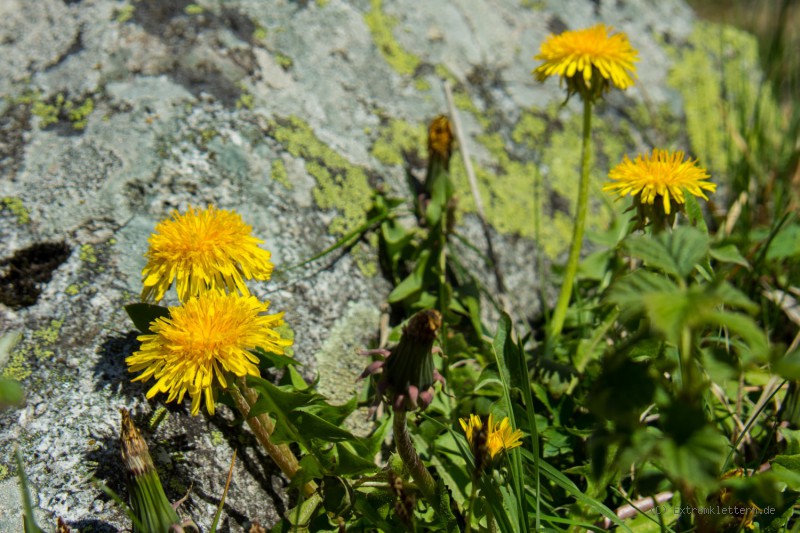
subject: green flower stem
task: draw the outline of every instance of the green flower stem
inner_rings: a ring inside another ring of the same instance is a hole
[[[233,385],[228,390],[237,408],[247,422],[262,447],[278,466],[286,477],[291,480],[297,473],[299,469],[298,460],[286,444],[276,444],[272,442],[270,436],[274,429],[274,425],[267,415],[263,414],[253,417],[248,417],[251,408],[257,399],[257,394],[241,382],[238,386]],[[303,487],[303,491],[306,497],[311,497],[316,491],[317,487],[314,482],[308,482]]]
[[[572,293],[573,286],[578,267],[583,238],[588,207],[589,175],[589,167],[591,156],[591,116],[592,102],[590,98],[585,97],[584,100],[581,174],[575,221],[572,239],[564,277],[559,296],[550,327],[549,341],[551,346],[561,333]]]
[[[404,409],[394,410],[393,430],[398,453],[404,464],[411,474],[421,493],[434,507],[438,507],[438,499],[435,482],[415,450],[408,432],[406,411]]]

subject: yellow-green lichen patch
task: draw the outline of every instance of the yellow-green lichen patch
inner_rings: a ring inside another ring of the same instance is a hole
[[[211,430],[211,442],[213,446],[217,447],[221,445],[225,442],[224,436],[222,432],[217,430]]]
[[[397,72],[402,75],[413,75],[420,63],[419,57],[403,49],[393,36],[392,32],[397,23],[396,19],[382,12],[382,0],[371,0],[371,10],[364,15],[364,19],[370,31],[375,44],[388,64]]]
[[[3,197],[0,201],[0,208],[9,212],[15,217],[18,225],[23,225],[30,222],[30,214],[23,204],[21,199],[13,197]]]
[[[13,379],[19,381],[26,379],[32,372],[28,360],[28,350],[21,349],[12,353],[10,360],[7,365],[3,369],[2,376],[6,378]]]
[[[351,251],[351,256],[354,262],[364,277],[369,278],[376,276],[378,273],[378,258],[377,253],[378,241],[378,237],[376,233],[371,233],[368,237],[368,244],[362,242],[353,247]]]
[[[272,171],[271,173],[272,179],[279,183],[285,187],[290,190],[293,188],[293,183],[289,181],[288,174],[286,167],[283,161],[279,159],[272,162]]]
[[[81,261],[92,264],[96,264],[98,260],[95,248],[90,244],[83,244],[80,248],[80,252],[79,257]]]
[[[427,79],[420,77],[414,79],[414,85],[417,90],[423,92],[431,90],[431,84]]]
[[[192,3],[187,5],[184,9],[184,12],[188,15],[197,15],[201,14],[206,10],[200,5]]]
[[[44,128],[63,120],[71,123],[74,130],[83,130],[88,123],[88,118],[94,110],[94,102],[91,97],[87,97],[83,101],[66,99],[64,95],[59,93],[55,98],[48,101],[43,100],[41,94],[37,92],[31,92],[24,95],[16,101],[31,103],[31,113],[40,119],[39,124],[40,128]]]
[[[60,333],[60,330],[64,323],[64,319],[63,318],[59,320],[52,320],[48,326],[35,330],[32,335],[32,339],[48,344],[52,344],[57,341]]]
[[[0,464],[0,481],[1,481],[5,480],[8,476],[9,474],[9,470],[7,466],[3,464]]]
[[[697,21],[690,39],[691,46],[677,49],[666,47],[675,63],[667,82],[683,95],[686,125],[693,152],[713,176],[728,175],[733,162],[744,155],[731,139],[738,136],[746,141],[751,152],[773,153],[789,143],[784,143],[781,132],[785,131],[783,118],[769,86],[762,86],[758,57],[758,46],[756,37],[732,27]]]
[[[54,356],[54,351],[49,348],[59,339],[60,330],[64,323],[64,319],[59,320],[51,320],[48,326],[43,327],[33,331],[30,337],[30,341],[11,353],[10,360],[3,370],[2,375],[7,378],[14,379],[20,381],[31,375],[30,361],[32,356],[39,362],[49,359]]]
[[[477,135],[476,141],[488,151],[491,157],[491,165],[475,165],[475,171],[488,222],[501,233],[513,233],[529,238],[538,238],[537,242],[548,257],[555,258],[567,250],[572,230],[572,214],[576,200],[581,144],[581,121],[578,115],[571,117],[561,129],[548,133],[548,123],[555,121],[558,108],[554,107],[545,114],[529,112],[524,113],[512,132],[514,142],[534,148],[541,153],[541,164],[548,169],[546,176],[541,173],[538,163],[531,161],[519,161],[509,156],[506,141],[499,133]],[[591,207],[587,223],[591,227],[605,227],[610,219],[609,201],[600,190],[607,171],[605,167],[592,170]],[[595,161],[618,159],[625,148],[624,140],[614,139],[613,133],[601,120],[596,119],[596,139],[600,157],[595,157]],[[475,208],[461,158],[456,156],[451,162],[451,172],[459,198],[459,208],[465,212],[473,212]],[[538,212],[538,227],[535,217]]]
[[[412,153],[423,155],[426,141],[426,130],[424,124],[413,124],[399,119],[390,119],[385,125],[380,128],[378,137],[372,147],[371,154],[379,161],[387,165],[402,165],[404,161],[403,154]]]
[[[132,4],[123,4],[116,12],[116,16],[115,21],[121,24],[126,22],[132,18],[134,14],[135,8]]]
[[[341,213],[331,223],[328,229],[334,235],[343,235],[358,227],[366,221],[366,214],[372,204],[373,192],[364,169],[351,163],[340,154],[318,139],[309,125],[295,116],[271,121],[268,127],[268,134],[283,145],[292,156],[303,158],[306,162],[306,170],[317,181],[317,186],[312,192],[316,204],[323,209],[335,209]]]

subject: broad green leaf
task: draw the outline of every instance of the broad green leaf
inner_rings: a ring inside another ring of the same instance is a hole
[[[0,377],[0,407],[11,405],[21,405],[24,395],[23,389],[19,382],[14,380]]]
[[[800,256],[800,225],[796,224],[788,224],[783,228],[779,232],[770,243],[766,256],[767,260],[778,260]]]
[[[728,244],[717,247],[712,247],[709,252],[711,257],[721,262],[737,264],[748,268],[750,267],[749,262],[742,256],[737,247],[733,244]]]
[[[392,291],[387,298],[389,303],[394,303],[402,301],[411,296],[422,291],[424,282],[424,276],[428,261],[430,257],[430,252],[426,250],[420,253],[418,260],[413,272],[400,282]]]
[[[150,328],[152,322],[159,318],[170,316],[169,309],[165,307],[146,303],[126,304],[125,309],[137,329],[143,333],[147,334],[151,333]]]
[[[641,298],[648,316],[654,328],[661,332],[670,343],[677,344],[682,330],[687,322],[688,315],[692,310],[692,299],[686,292],[674,293],[661,293],[642,294]]]
[[[791,490],[800,491],[800,455],[777,455],[771,463],[772,471],[778,475],[781,481],[785,482]]]
[[[776,374],[785,379],[794,380],[800,380],[800,350],[795,350],[787,354],[772,365],[772,371]]]

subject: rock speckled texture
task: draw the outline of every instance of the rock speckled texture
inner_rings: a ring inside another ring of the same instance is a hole
[[[681,116],[681,95],[665,82],[671,59],[661,45],[682,46],[692,31],[692,14],[682,2],[455,0],[429,2],[364,0],[342,1],[235,0],[199,2],[200,14],[186,0],[3,0],[0,4],[0,233],[3,259],[40,242],[64,243],[67,251],[33,306],[0,305],[0,331],[23,334],[5,362],[3,373],[21,380],[29,393],[25,407],[0,412],[0,530],[16,530],[19,500],[13,480],[13,449],[19,445],[42,517],[51,525],[60,514],[75,531],[122,531],[130,526],[120,510],[91,483],[94,477],[125,496],[119,470],[118,407],[130,407],[150,444],[169,497],[176,501],[193,485],[185,511],[207,530],[217,506],[233,448],[239,457],[222,517],[222,531],[244,531],[254,519],[269,526],[288,505],[284,480],[225,408],[213,417],[190,417],[185,406],[162,407],[161,398],[147,402],[143,384],[132,384],[123,360],[139,346],[122,306],[137,300],[146,241],[155,224],[176,209],[209,204],[238,211],[264,241],[279,269],[308,258],[363,221],[371,191],[380,184],[402,192],[406,163],[422,172],[424,123],[446,110],[441,81],[449,78],[478,165],[481,185],[516,308],[532,310],[538,305],[536,251],[556,259],[566,248],[574,186],[568,182],[577,164],[577,102],[558,108],[564,98],[555,81],[539,85],[532,80],[533,56],[548,32],[605,22],[627,32],[640,54],[639,89],[613,94],[601,110],[597,128],[618,141],[601,141],[597,158],[604,163],[648,144],[650,124],[639,116],[646,105]],[[364,242],[348,253],[252,287],[283,311],[295,334],[295,357],[345,380],[360,363],[352,352],[377,334],[379,308],[391,287],[376,273],[375,252]],[[453,162],[464,211],[459,231],[483,247],[460,162]],[[544,223],[539,244],[532,242],[534,186],[541,184]],[[602,225],[608,217],[598,206],[591,224]]]

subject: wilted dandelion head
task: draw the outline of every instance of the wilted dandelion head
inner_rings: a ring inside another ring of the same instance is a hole
[[[671,153],[666,150],[654,149],[652,155],[638,155],[634,162],[625,156],[622,162],[610,171],[609,176],[612,182],[605,185],[602,190],[616,192],[621,198],[627,195],[636,196],[641,204],[663,205],[664,215],[670,215],[672,201],[680,205],[684,204],[686,193],[708,200],[704,191],[715,192],[716,184],[707,181],[710,177],[704,169],[698,166],[696,160],[685,160],[682,150]]]
[[[612,28],[600,23],[590,28],[573,31],[567,31],[558,35],[549,35],[541,45],[540,53],[533,58],[544,62],[533,71],[537,80],[542,81],[551,76],[557,76],[566,81],[570,94],[577,92],[584,98],[595,99],[609,89],[610,83],[621,89],[626,89],[634,84],[635,68],[634,64],[638,59],[638,52],[632,47],[625,33],[611,33]]]
[[[269,252],[257,246],[262,241],[251,235],[251,227],[245,223],[237,212],[219,210],[210,205],[207,209],[191,208],[183,215],[173,211],[172,218],[159,222],[149,240],[150,245],[146,255],[147,263],[143,271],[143,284],[142,301],[160,301],[175,279],[179,300],[184,301],[208,289],[222,289],[232,292],[237,291],[244,295],[250,294],[243,279],[269,280],[273,268]]]
[[[429,156],[433,157],[437,156],[447,163],[450,159],[453,141],[453,135],[449,119],[444,115],[439,115],[430,123],[428,131],[428,142]]]
[[[147,381],[153,377],[157,382],[147,392],[148,399],[160,392],[168,393],[167,401],[182,401],[187,391],[192,400],[191,413],[195,416],[199,411],[201,399],[205,398],[206,407],[210,415],[214,413],[214,390],[216,386],[227,388],[230,376],[259,375],[258,358],[249,351],[258,347],[280,354],[293,342],[282,338],[274,329],[283,324],[282,313],[267,315],[268,303],[262,303],[256,297],[222,293],[218,291],[207,291],[177,307],[171,307],[169,318],[159,318],[151,324],[151,334],[139,336],[142,348],[126,359],[130,372],[143,372],[132,381]]]

